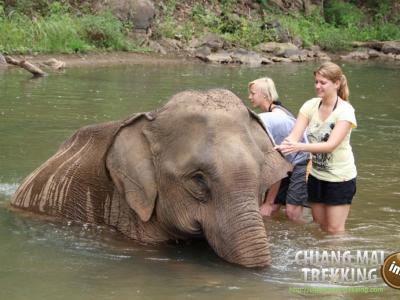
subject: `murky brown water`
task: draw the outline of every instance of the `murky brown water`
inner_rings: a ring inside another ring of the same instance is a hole
[[[146,247],[137,245],[101,228],[56,224],[20,216],[8,211],[5,206],[22,179],[51,155],[62,141],[82,125],[123,118],[134,111],[149,111],[161,105],[174,93],[186,89],[202,89],[220,87],[231,89],[243,99],[247,99],[247,81],[269,74],[275,79],[280,97],[291,110],[297,111],[301,104],[314,95],[312,72],[315,66],[311,64],[278,65],[257,69],[200,65],[107,67],[94,69],[74,69],[33,81],[24,70],[0,71],[0,299],[233,299],[321,298],[321,295],[293,294],[293,287],[334,287],[330,282],[315,283],[304,279],[302,268],[312,268],[311,264],[304,264],[295,261],[296,252],[310,250],[325,251],[384,251],[385,255],[400,250],[400,153],[399,148],[400,116],[400,64],[380,64],[368,62],[343,66],[350,82],[351,100],[356,112],[359,125],[351,137],[358,168],[358,190],[348,221],[347,234],[335,237],[324,234],[313,224],[296,225],[281,218],[266,221],[272,245],[273,262],[271,268],[260,270],[247,270],[230,265],[220,260],[205,244],[198,242],[187,245],[168,245],[161,247]],[[350,283],[345,286],[377,287],[384,289],[376,293],[356,293],[329,290],[327,298],[332,299],[397,297],[400,292],[385,286],[377,271],[377,280],[362,279],[359,283]],[[344,266],[350,268],[361,267],[354,262]],[[369,270],[378,265],[368,265]],[[307,220],[312,220],[308,211]]]

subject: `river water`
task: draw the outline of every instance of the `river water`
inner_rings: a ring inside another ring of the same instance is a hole
[[[353,202],[345,234],[334,236],[323,233],[311,221],[310,212],[306,211],[307,224],[293,224],[281,216],[272,220],[265,220],[270,236],[273,261],[270,268],[252,270],[231,265],[219,259],[205,243],[198,241],[182,245],[170,244],[157,247],[141,246],[101,227],[49,222],[9,211],[7,205],[11,196],[25,176],[47,159],[73,131],[84,125],[123,118],[133,112],[153,110],[164,103],[175,93],[187,89],[229,88],[247,102],[247,82],[267,74],[276,81],[281,100],[295,113],[304,101],[314,96],[312,72],[316,64],[282,64],[259,68],[250,68],[196,64],[151,66],[140,65],[94,68],[75,68],[43,78],[32,80],[27,72],[17,69],[0,71],[0,299],[244,299],[321,298],[321,293],[328,299],[364,299],[399,298],[400,291],[387,287],[378,271],[383,258],[361,262],[354,259],[358,250],[361,255],[388,254],[400,251],[400,153],[399,149],[400,115],[400,63],[361,63],[347,63],[342,65],[349,81],[352,103],[355,108],[359,127],[352,133],[352,142],[358,169],[358,190]],[[335,283],[319,277],[313,280],[304,268],[332,267],[331,262],[306,261],[303,256],[324,252],[342,254],[349,252],[354,260],[333,264],[335,268],[366,269],[370,276],[343,277],[346,282]],[[357,290],[339,290],[334,287],[358,287],[371,288],[368,292]]]

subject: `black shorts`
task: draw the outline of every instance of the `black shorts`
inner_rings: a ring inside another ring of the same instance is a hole
[[[282,178],[279,190],[274,202],[276,204],[285,205],[287,204],[303,206],[307,206],[307,187],[306,174],[307,162],[295,165],[292,172],[289,172],[288,177]]]
[[[356,192],[356,178],[347,181],[337,182],[331,182],[320,180],[316,178],[310,174],[308,178],[308,201],[312,203],[320,203],[330,205],[340,205],[351,204],[354,196]]]

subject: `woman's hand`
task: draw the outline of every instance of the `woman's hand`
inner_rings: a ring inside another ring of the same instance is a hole
[[[270,217],[272,214],[273,213],[279,210],[279,205],[271,203],[270,203],[266,201],[266,202],[261,205],[260,208],[260,214],[264,217]]]
[[[282,143],[281,145],[276,145],[274,148],[279,151],[283,154],[285,155],[298,152],[303,150],[302,149],[303,143],[302,143],[291,141],[290,140],[286,138]]]

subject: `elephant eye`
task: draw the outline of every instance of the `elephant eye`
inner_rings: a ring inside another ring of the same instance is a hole
[[[200,185],[205,186],[207,186],[207,183],[205,178],[203,174],[199,173],[195,173],[192,177],[192,179]]]
[[[198,200],[202,202],[206,202],[209,198],[210,196],[210,192],[207,181],[205,175],[201,172],[198,171],[192,174],[191,174],[188,185],[187,184],[187,189],[192,196]]]

